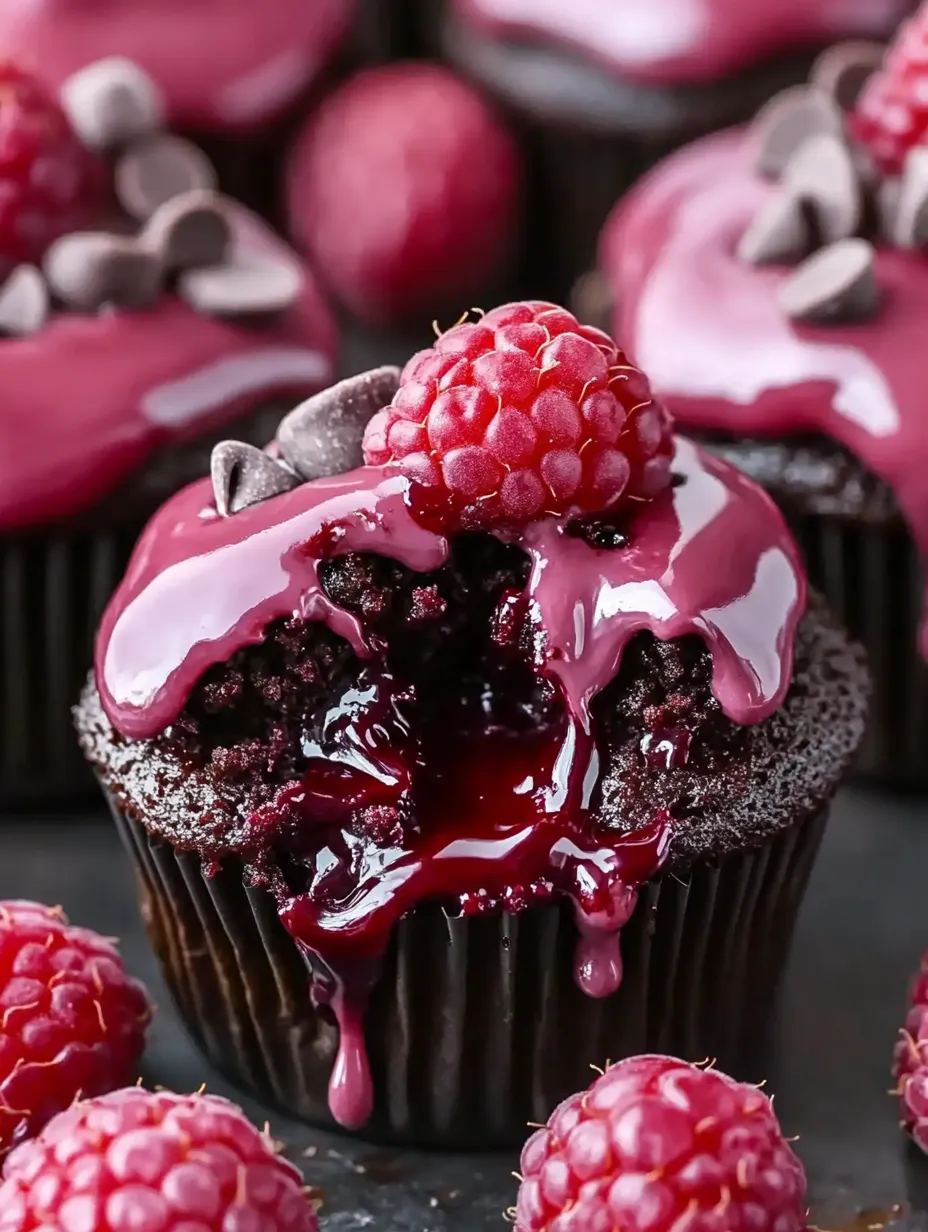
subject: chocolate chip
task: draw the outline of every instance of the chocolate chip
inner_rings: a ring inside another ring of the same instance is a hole
[[[885,52],[885,46],[879,43],[853,40],[838,43],[827,49],[816,59],[810,74],[810,81],[836,102],[843,111],[852,110],[868,78],[881,66]]]
[[[213,190],[216,185],[216,175],[213,166],[200,148],[185,139],[169,134],[160,134],[142,140],[128,148],[115,166],[114,183],[118,200],[129,215],[140,220],[148,220],[159,207],[173,198],[195,190]]]
[[[571,293],[571,309],[580,322],[611,334],[615,301],[613,292],[608,279],[602,271],[592,270],[581,275],[574,284]]]
[[[851,153],[843,140],[830,134],[822,133],[806,140],[790,159],[782,177],[786,187],[810,206],[821,241],[828,243],[851,236],[861,221],[863,202],[861,189]]]
[[[302,287],[302,273],[296,263],[284,259],[250,258],[245,261],[192,269],[183,273],[178,282],[178,293],[192,307],[204,315],[222,317],[263,315],[283,312],[293,304],[299,295]]]
[[[158,256],[145,248],[137,239],[103,232],[76,232],[64,236],[53,243],[47,252],[43,264],[44,272],[53,293],[69,307],[85,311],[93,311],[108,304],[129,308],[143,308],[151,305],[158,297],[162,283],[162,268]]]
[[[0,335],[11,337],[32,335],[41,329],[49,315],[49,294],[47,285],[41,273],[35,266],[24,264],[14,268],[0,287]]]
[[[84,144],[93,149],[109,149],[146,136],[158,130],[164,122],[164,104],[160,91],[154,81],[136,63],[122,57],[115,56],[91,63],[68,78],[61,87],[61,101],[74,129]]]
[[[399,387],[400,369],[390,366],[386,366],[346,379],[311,397],[298,406],[282,420],[277,433],[277,441],[284,459],[306,481],[347,472],[363,464],[362,443],[365,428],[371,417],[391,402]]]
[[[180,270],[221,264],[227,257],[231,244],[232,230],[224,199],[221,195],[208,191],[193,191],[173,198],[159,207],[142,232],[144,242],[160,255],[166,269]]]
[[[299,478],[284,466],[253,445],[242,442],[229,440],[217,444],[212,450],[210,470],[217,512],[225,518],[248,507],[293,489],[299,484]]]
[[[875,277],[875,253],[871,244],[861,238],[853,237],[838,241],[812,255],[790,275],[780,288],[779,299],[782,310],[793,319],[818,323],[834,323],[866,320],[874,314],[879,301],[879,293]]]
[[[928,245],[928,149],[916,147],[907,155],[899,188],[898,200],[891,240],[900,247],[917,250]]]
[[[842,117],[835,103],[822,91],[812,87],[801,85],[789,88],[776,95],[758,111],[752,127],[756,141],[756,166],[761,175],[778,178],[794,155],[811,137],[822,134],[840,137],[843,131]]]
[[[802,259],[810,251],[812,238],[808,219],[800,199],[788,191],[780,191],[767,201],[743,233],[737,252],[740,259],[751,264],[791,264]]]

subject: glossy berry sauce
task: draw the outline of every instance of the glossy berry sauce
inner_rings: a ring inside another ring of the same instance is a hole
[[[362,1028],[366,1000],[396,921],[423,901],[438,901],[454,912],[516,911],[558,895],[570,898],[578,925],[575,978],[589,996],[608,996],[621,982],[620,931],[633,912],[638,888],[658,871],[673,836],[670,818],[657,815],[647,827],[623,834],[598,826],[589,814],[600,772],[591,702],[616,675],[626,643],[640,630],[665,639],[697,634],[711,651],[713,692],[727,716],[737,723],[758,723],[780,706],[791,680],[794,632],[804,606],[805,582],[793,543],[770,498],[732,468],[678,439],[673,466],[681,481],[635,514],[622,547],[600,550],[549,518],[505,538],[529,557],[529,575],[523,593],[504,592],[495,619],[475,634],[476,650],[460,665],[457,685],[431,679],[428,664],[400,679],[391,652],[324,592],[319,573],[325,558],[349,552],[373,552],[425,573],[446,563],[450,544],[411,515],[407,480],[373,467],[309,484],[224,520],[216,514],[204,483],[180,492],[150,523],[100,629],[95,670],[103,705],[114,727],[129,739],[147,739],[171,727],[204,670],[261,639],[270,622],[294,615],[323,622],[352,645],[363,664],[351,684],[306,723],[303,776],[251,817],[256,851],[273,846],[299,870],[294,894],[280,902],[281,919],[311,963],[313,1000],[331,1006],[340,1027],[340,1047],[330,1086],[331,1112],[343,1125],[363,1124],[373,1103]],[[685,762],[692,733],[670,727],[654,733],[642,755],[653,766]],[[517,609],[530,616],[540,654],[538,666],[507,658],[506,639]]]

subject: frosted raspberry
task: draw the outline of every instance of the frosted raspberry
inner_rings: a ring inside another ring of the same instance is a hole
[[[128,975],[113,943],[88,930],[70,926],[62,911],[30,902],[0,901],[0,1153],[40,1128],[54,1114],[67,1107],[80,1094],[96,1096],[135,1079],[151,1010],[144,987]]]
[[[665,1056],[639,1056],[620,1062],[594,1081],[589,1089],[564,1101],[523,1147],[520,1170],[522,1178],[515,1215],[516,1232],[685,1232],[805,1232],[805,1175],[802,1165],[784,1139],[769,1100],[755,1087],[741,1084],[720,1073]]]
[[[895,1049],[893,1070],[901,1103],[900,1113],[903,1124],[919,1147],[928,1154],[928,951],[922,958],[920,969],[913,986],[906,1020]]]
[[[303,1191],[299,1171],[276,1154],[273,1143],[248,1121],[240,1109],[226,1100],[210,1095],[181,1095],[130,1088],[77,1104],[54,1118],[36,1140],[24,1144],[8,1157],[0,1186],[0,1232],[174,1232],[318,1232],[318,1221]]]
[[[928,135],[928,5],[922,5],[918,12],[900,28],[896,38],[888,50],[881,70],[871,76],[861,93],[849,122],[852,135],[870,154],[884,172],[894,175],[901,171],[907,154],[914,146],[924,144]]]
[[[405,366],[399,391],[390,406],[370,420],[364,439],[365,459],[374,466],[392,463],[445,504],[447,526],[477,527],[501,523],[523,524],[541,516],[589,513],[614,508],[622,501],[651,499],[670,484],[671,422],[663,407],[652,398],[648,381],[604,332],[581,325],[568,311],[551,304],[533,301],[503,305],[474,322],[461,323],[443,334],[432,349],[420,352]]]

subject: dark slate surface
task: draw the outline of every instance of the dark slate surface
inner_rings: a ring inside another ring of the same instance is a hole
[[[928,1165],[902,1147],[888,1073],[895,1032],[902,1019],[908,980],[928,942],[928,805],[851,791],[839,800],[803,913],[782,1002],[779,1041],[768,1084],[787,1132],[800,1135],[797,1147],[808,1169],[814,1221],[825,1229],[928,1228],[928,1220],[915,1213],[928,1195]],[[304,1128],[246,1100],[244,1105],[259,1123],[267,1119],[312,1182],[324,1191],[323,1226],[329,1232],[370,1228],[410,1232],[479,1232],[503,1229],[502,1210],[514,1200],[513,1156],[473,1157],[386,1152]],[[113,831],[102,817],[0,822],[0,897],[29,897],[61,903],[74,921],[120,937],[128,965],[152,987],[160,1007],[144,1066],[147,1081],[186,1090],[206,1082],[210,1090],[241,1098],[198,1057],[174,1017],[137,918],[131,878]],[[896,1223],[887,1214],[897,1204],[906,1204],[911,1213]]]

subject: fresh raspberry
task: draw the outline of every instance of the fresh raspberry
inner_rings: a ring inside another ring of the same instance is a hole
[[[901,171],[907,154],[914,146],[924,144],[928,138],[928,4],[924,4],[913,17],[901,25],[894,41],[888,49],[881,70],[871,76],[862,90],[849,121],[851,134],[868,152],[886,174],[896,174]]]
[[[113,943],[89,930],[69,926],[62,911],[30,902],[0,901],[0,1154],[41,1128],[47,1120],[81,1095],[98,1095],[134,1079],[151,1011],[144,987],[128,975]]]
[[[647,379],[604,332],[580,324],[572,314],[555,305],[535,301],[503,305],[473,323],[462,323],[442,334],[433,348],[415,354],[403,371],[400,388],[391,405],[370,420],[364,438],[365,459],[374,466],[395,462],[406,475],[448,502],[450,524],[475,527],[504,522],[523,524],[543,514],[578,514],[602,511],[626,499],[652,498],[669,484],[671,448],[670,419],[661,405],[653,399]]]
[[[34,77],[11,63],[0,64],[0,258],[10,266],[20,262],[39,262],[49,245],[62,234],[85,227],[102,201],[104,178],[102,166],[96,157],[80,143],[60,105]]]
[[[515,1216],[516,1232],[800,1232],[806,1229],[804,1168],[784,1139],[769,1100],[757,1088],[736,1082],[723,1074],[665,1056],[639,1056],[610,1067],[587,1091],[567,1099],[527,1142],[521,1154],[521,1182]]]
[[[919,1147],[928,1154],[928,952],[925,953],[912,990],[909,1010],[895,1049],[893,1071],[901,1104],[901,1118],[903,1124]]]
[[[446,306],[470,302],[493,282],[516,251],[522,176],[518,152],[510,135],[479,95],[443,67],[422,63],[405,63],[365,71],[352,78],[323,104],[297,142],[289,162],[287,199],[291,232],[335,294],[357,317],[374,323],[434,314]]]
[[[20,1146],[7,1159],[0,1188],[0,1232],[181,1232],[318,1232],[317,1218],[303,1190],[299,1171],[276,1154],[273,1142],[248,1121],[242,1111],[229,1101],[211,1095],[182,1095],[131,1088],[79,1103],[54,1118],[37,1138]]]

